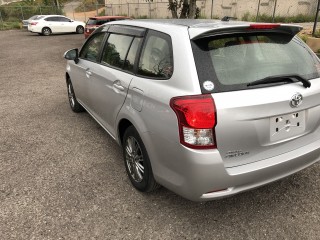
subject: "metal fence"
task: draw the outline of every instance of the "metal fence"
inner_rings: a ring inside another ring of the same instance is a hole
[[[199,18],[216,18],[220,19],[224,16],[230,16],[235,17],[240,20],[267,22],[314,22],[318,0],[227,0],[197,0],[197,5],[199,12]],[[108,0],[106,5],[101,5],[95,4],[89,5],[67,4],[61,8],[54,6],[24,6],[14,5],[16,6],[4,5],[0,5],[0,29],[4,28],[5,24],[12,22],[19,22],[23,19],[26,19],[33,15],[40,14],[64,14],[76,20],[86,21],[90,17],[98,15],[124,15],[136,18],[172,18],[171,12],[168,9],[168,2],[160,0],[155,0],[152,2],[148,2],[140,0]]]

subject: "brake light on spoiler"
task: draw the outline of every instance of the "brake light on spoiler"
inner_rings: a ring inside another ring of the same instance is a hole
[[[268,30],[277,28],[281,26],[280,24],[271,24],[273,23],[269,24],[271,23],[266,24],[262,23],[264,24],[250,24],[250,27],[249,25],[248,30]]]

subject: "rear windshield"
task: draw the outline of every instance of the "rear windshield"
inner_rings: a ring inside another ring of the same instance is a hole
[[[38,20],[44,18],[46,16],[42,15],[44,16],[37,16],[32,20]]]
[[[127,18],[110,18],[108,19],[88,19],[87,24],[88,25],[101,25],[108,22],[121,20],[125,20]]]
[[[320,63],[317,57],[308,50],[305,45],[300,39],[285,34],[263,33],[253,33],[249,34],[241,34],[229,36],[217,37],[210,37],[193,42],[193,47],[198,73],[202,88],[205,81],[212,81],[214,84],[214,89],[208,92],[215,92],[235,90],[246,89],[249,82],[250,83],[268,77],[280,75],[299,75],[306,79],[310,80],[319,77]],[[262,87],[260,85],[255,87]]]
[[[87,24],[88,25],[101,25],[109,21],[107,20],[103,20],[93,19],[88,19]]]

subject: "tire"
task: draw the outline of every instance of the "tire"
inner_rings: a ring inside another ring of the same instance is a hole
[[[85,33],[84,32],[84,27],[82,26],[77,26],[76,31],[76,33],[81,34]]]
[[[76,97],[71,80],[69,78],[67,81],[67,88],[69,103],[72,110],[72,111],[77,113],[85,111],[84,110],[84,109],[79,103],[76,98]]]
[[[132,125],[125,131],[122,143],[123,152],[125,165],[128,176],[133,186],[138,190],[142,192],[150,192],[155,190],[161,186],[154,180],[152,169],[149,158],[147,152],[143,143],[136,129]]]
[[[47,36],[51,35],[52,32],[50,28],[46,27],[45,26],[42,30],[42,35]]]

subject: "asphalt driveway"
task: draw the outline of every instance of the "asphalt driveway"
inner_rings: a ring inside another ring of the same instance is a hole
[[[126,175],[120,149],[111,137],[86,113],[76,114],[71,111],[68,104],[64,77],[65,61],[61,55],[68,49],[81,46],[84,40],[84,36],[75,34],[44,37],[22,31],[0,31],[0,239],[236,239],[320,239],[320,164],[315,165],[297,174],[267,186],[226,199],[202,203],[196,203],[188,201],[163,188],[153,194],[143,194],[133,189]]]

